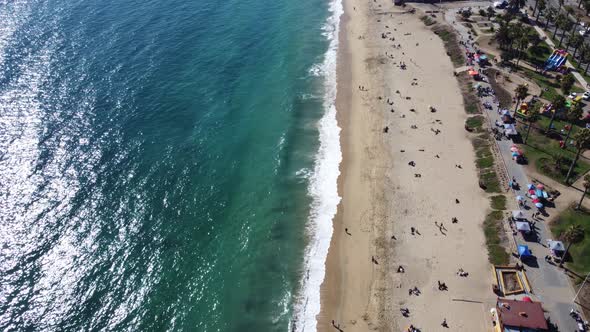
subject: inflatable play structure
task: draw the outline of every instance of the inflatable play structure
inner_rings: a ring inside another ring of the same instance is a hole
[[[522,103],[518,109],[516,111],[515,116],[518,116],[522,118],[528,118],[528,104],[526,103]]]
[[[567,59],[568,53],[564,50],[555,50],[545,63],[545,70],[552,71],[557,71],[561,70],[565,63]]]

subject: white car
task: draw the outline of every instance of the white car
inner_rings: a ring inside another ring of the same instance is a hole
[[[569,96],[568,94],[568,98],[573,99],[575,99],[577,97],[577,93],[576,92],[572,92],[572,94],[571,92]]]
[[[590,100],[590,91],[585,91],[587,92],[584,92],[582,97],[583,97],[584,100]]]

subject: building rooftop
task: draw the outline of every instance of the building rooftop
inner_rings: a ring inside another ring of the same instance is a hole
[[[540,302],[532,302],[504,299],[506,298],[498,298],[497,304],[497,308],[500,322],[506,326],[517,327],[541,330],[548,330],[548,325],[544,315],[544,311]]]

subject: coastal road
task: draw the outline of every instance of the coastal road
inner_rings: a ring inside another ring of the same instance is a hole
[[[564,272],[554,265],[546,262],[543,257],[548,254],[548,249],[544,244],[551,236],[545,221],[550,215],[545,215],[542,220],[536,223],[537,240],[528,242],[519,236],[514,237],[515,244],[527,244],[535,256],[539,258],[533,263],[525,264],[526,271],[532,286],[534,295],[542,302],[544,307],[548,312],[552,322],[558,325],[560,331],[576,331],[576,322],[569,316],[569,312],[573,305],[574,292],[568,279]],[[504,139],[497,141],[498,150],[502,158],[498,161],[504,165],[508,178],[514,177],[521,186],[521,190],[513,190],[508,197],[514,204],[517,195],[526,196],[526,184],[530,183],[524,168],[511,159],[511,153],[510,149],[513,144],[511,140]],[[492,128],[500,117],[497,103],[494,103],[494,96],[480,98],[482,103],[488,102],[493,105],[492,109],[484,112]],[[464,41],[468,40],[467,29],[454,20],[457,9],[452,9],[444,15],[447,22],[456,29]],[[530,220],[535,209],[527,209],[523,211]],[[488,87],[488,83],[482,83],[483,87]]]

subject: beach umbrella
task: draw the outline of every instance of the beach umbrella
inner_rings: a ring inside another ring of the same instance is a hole
[[[524,199],[524,197],[520,195],[516,197],[517,201],[523,201]]]
[[[534,185],[532,184],[527,184],[527,187],[529,190],[534,188]]]
[[[468,74],[471,76],[475,76],[478,75],[478,72],[474,70],[470,70],[469,72],[468,70]]]
[[[530,189],[529,191],[528,189],[528,193],[531,195],[535,195],[535,190],[534,189]]]
[[[527,296],[526,296],[525,297],[524,296],[522,300],[523,302],[527,302],[532,303],[533,302],[531,298]]]
[[[512,152],[511,156],[512,154],[512,157],[517,157],[519,155],[518,152]]]
[[[538,208],[543,208],[543,204],[539,202],[534,204],[536,205],[535,206]]]
[[[518,148],[514,146],[513,145],[510,149],[510,151],[514,152],[518,151]]]
[[[541,190],[544,189],[544,185],[540,184],[539,183],[536,187],[536,188]]]

